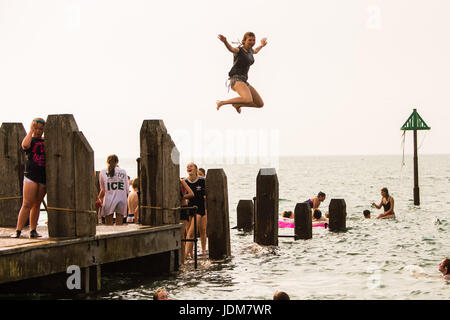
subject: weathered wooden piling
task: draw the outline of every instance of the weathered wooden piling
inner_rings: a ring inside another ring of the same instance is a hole
[[[253,200],[239,200],[237,207],[237,228],[242,230],[246,232],[249,232],[253,230],[254,214],[254,207]]]
[[[256,185],[256,198],[255,227],[254,235],[255,242],[261,245],[278,245],[278,226],[279,194],[279,185],[276,170],[273,168],[262,168],[258,173]]]
[[[69,114],[48,115],[45,130],[46,183],[47,187],[48,222],[49,237],[79,237],[94,236],[96,232],[96,220],[94,190],[94,153],[83,133],[79,131],[73,115]]]
[[[346,204],[344,199],[331,199],[329,206],[329,230],[332,231],[339,232],[346,231]]]
[[[297,203],[295,208],[294,217],[294,225],[295,223],[294,231],[295,235],[294,238],[295,240],[304,239],[312,239],[312,211],[310,205],[307,203]]]
[[[0,130],[0,218],[0,227],[15,227],[17,223],[17,217],[21,207],[22,203],[24,170],[26,159],[25,154],[22,150],[21,145],[23,138],[27,135],[22,123],[2,123]]]
[[[209,254],[209,258],[212,260],[222,260],[231,255],[229,216],[228,194],[227,181],[227,177],[223,169],[209,169],[206,176],[207,212],[207,230]]]
[[[179,223],[179,215],[176,211],[167,209],[179,207],[180,202],[179,199],[180,181],[179,174],[179,153],[164,124],[163,120],[144,120],[140,132],[140,174],[139,178],[140,188],[140,196],[139,198],[141,211],[139,219],[141,224],[145,225],[158,226],[164,224]],[[164,210],[158,208],[165,208]]]

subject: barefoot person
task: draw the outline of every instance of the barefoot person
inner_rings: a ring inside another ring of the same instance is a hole
[[[253,55],[258,53],[267,43],[266,37],[261,40],[261,45],[254,50],[253,47],[255,44],[255,34],[252,32],[247,32],[244,36],[241,45],[238,47],[232,47],[227,41],[226,37],[222,35],[218,36],[219,40],[223,42],[228,50],[234,55],[234,62],[229,74],[230,86],[232,90],[239,94],[239,97],[238,97],[223,101],[216,101],[218,111],[222,105],[232,104],[238,113],[241,113],[241,107],[250,107],[261,108],[264,104],[262,99],[256,90],[247,82],[248,78],[248,73],[250,66],[254,63],[254,59]]]
[[[11,236],[19,239],[22,229],[30,218],[30,238],[35,238],[40,237],[36,230],[40,212],[40,206],[46,193],[45,152],[44,140],[42,138],[44,131],[45,121],[41,118],[36,118],[31,122],[30,130],[23,140],[21,145],[26,154],[27,158],[25,168],[23,188],[23,202],[18,217],[16,233]]]
[[[394,207],[394,198],[390,196],[387,188],[382,188],[381,191],[382,198],[380,204],[378,205],[374,203],[371,204],[379,210],[382,206],[385,212],[377,216],[377,219],[386,219],[395,218]]]

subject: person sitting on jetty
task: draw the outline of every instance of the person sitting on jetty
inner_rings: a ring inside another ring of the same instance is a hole
[[[132,191],[129,193],[127,202],[128,204],[128,210],[127,223],[138,223],[139,221],[139,212],[138,193],[137,195],[139,188],[139,180],[140,179],[136,178],[131,181],[131,187]]]
[[[44,140],[42,136],[44,132],[45,121],[41,118],[35,118],[32,122],[28,133],[22,141],[21,145],[26,154],[27,158],[25,166],[23,189],[23,199],[22,206],[19,212],[15,234],[10,237],[15,238],[20,238],[22,230],[29,218],[30,222],[30,238],[42,237],[36,231],[40,213],[40,206],[46,193],[45,152]]]
[[[444,279],[446,280],[450,280],[450,260],[449,258],[445,258],[440,264],[439,266],[439,270],[442,274]]]
[[[318,197],[311,198],[305,201],[304,202],[309,204],[312,210],[319,208],[321,202],[323,202],[326,198],[326,194],[322,192],[319,192],[317,196]]]
[[[189,199],[189,206],[197,206],[198,209],[195,217],[197,220],[197,227],[200,231],[200,237],[202,250],[203,254],[206,254],[206,248],[207,236],[206,232],[207,220],[207,216],[205,208],[205,201],[206,195],[205,182],[205,178],[199,177],[198,174],[198,166],[192,162],[187,165],[187,169],[188,177],[184,180],[194,193],[194,197]],[[187,238],[192,239],[194,236],[194,222],[192,217],[190,217],[190,224],[188,233]],[[186,246],[186,257],[192,256],[193,243],[189,242]]]
[[[377,219],[386,219],[395,218],[394,207],[394,199],[393,197],[389,195],[389,190],[385,187],[381,189],[381,193],[382,197],[381,201],[379,205],[372,203],[372,206],[377,208],[379,210],[382,206],[384,209],[384,213],[381,214],[377,216]]]
[[[363,212],[364,218],[369,219],[371,218],[371,212],[368,210],[364,210]]]
[[[119,160],[116,155],[110,155],[107,159],[108,168],[101,170],[99,178],[100,188],[101,189],[99,197],[101,204],[101,216],[105,218],[105,225],[113,225],[114,221],[113,216],[116,212],[116,225],[123,225],[123,217],[127,217],[127,200],[129,189],[127,173],[124,169],[118,167]]]
[[[273,299],[274,300],[290,300],[290,298],[288,294],[286,292],[282,291],[278,291],[274,294]]]
[[[313,217],[312,222],[318,222],[322,221],[327,223],[329,222],[327,218],[322,218],[322,214],[320,210],[319,209],[315,209],[313,212]]]
[[[162,288],[158,288],[154,293],[153,296],[153,300],[169,300],[167,292]]]

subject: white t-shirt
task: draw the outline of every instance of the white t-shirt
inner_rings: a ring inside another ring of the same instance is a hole
[[[127,198],[129,190],[129,183],[127,174],[125,170],[116,166],[113,178],[107,175],[107,169],[102,169],[99,176],[99,180],[100,188],[105,191],[105,196],[103,202],[103,206],[100,213],[102,217],[115,213],[121,214],[123,216],[127,216]]]

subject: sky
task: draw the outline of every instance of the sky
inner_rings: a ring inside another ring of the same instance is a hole
[[[133,158],[139,156],[139,131],[144,119],[162,119],[183,157],[236,156],[297,156],[402,154],[402,132],[400,128],[415,108],[430,127],[431,131],[419,132],[420,154],[450,154],[450,130],[446,124],[450,117],[450,62],[449,21],[450,4],[449,0],[280,0],[174,1],[56,0],[0,0],[0,92],[1,122],[22,122],[27,130],[34,116],[46,118],[49,114],[73,114],[78,125],[95,151],[95,157],[106,158],[110,154]],[[225,85],[232,62],[232,55],[217,38],[218,34],[224,34],[230,42],[240,40],[246,31],[254,31],[258,45],[262,37],[267,37],[269,43],[256,56],[249,73],[249,81],[261,95],[265,104],[261,109],[244,108],[240,115],[229,105],[217,111],[215,102],[237,96]],[[406,132],[405,154],[412,154],[412,132]]]

